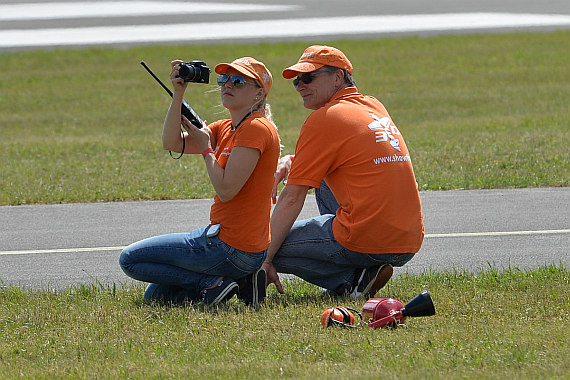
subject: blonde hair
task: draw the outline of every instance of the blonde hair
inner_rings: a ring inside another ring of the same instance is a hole
[[[275,125],[274,120],[273,122],[271,107],[269,103],[267,103],[267,98],[263,97],[260,101],[252,106],[252,109],[256,109],[263,114],[263,116],[267,119],[273,124]]]
[[[271,108],[269,103],[267,103],[267,95],[264,89],[264,95],[260,100],[253,104],[251,108],[252,112],[255,110],[257,110],[262,113],[265,118],[269,121],[277,128],[277,127],[273,120]],[[264,88],[259,82],[258,80],[254,80],[255,84],[260,88]]]

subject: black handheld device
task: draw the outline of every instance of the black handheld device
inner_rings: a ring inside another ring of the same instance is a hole
[[[198,128],[202,128],[203,122],[201,118],[197,114],[189,105],[184,99],[181,106],[181,112],[192,124]],[[144,61],[139,62],[147,71],[165,90],[172,98],[173,94],[172,91],[159,79],[145,63]]]

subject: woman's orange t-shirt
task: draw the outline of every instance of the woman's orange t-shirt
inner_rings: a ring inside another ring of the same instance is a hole
[[[391,119],[385,107],[375,98],[358,93],[356,88],[350,87],[336,93],[328,104],[310,114],[302,127],[295,151],[295,156],[287,181],[287,185],[303,185],[318,188],[324,178],[340,205],[333,223],[333,233],[337,241],[347,249],[364,253],[415,253],[420,249],[424,235],[424,228],[421,203],[409,153],[402,135]]]
[[[280,142],[276,127],[259,112],[255,112],[242,122],[236,130],[231,130],[231,120],[220,120],[208,126],[216,140],[215,156],[221,167],[225,167],[234,147],[245,147],[257,149],[261,152],[257,165],[251,175],[237,195],[232,199],[223,203],[216,194],[214,198],[214,203],[211,208],[210,219],[212,224],[221,224],[219,235],[220,239],[235,248],[249,252],[258,252],[268,248],[270,240],[270,227],[271,193],[274,179],[274,175],[280,152]]]

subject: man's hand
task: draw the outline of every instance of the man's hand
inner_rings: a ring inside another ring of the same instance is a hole
[[[272,200],[275,205],[277,199],[278,185],[283,181],[284,184],[286,184],[289,172],[291,167],[292,159],[295,156],[289,155],[285,155],[279,160],[274,177],[274,182],[272,192]]]
[[[272,283],[274,283],[277,290],[280,294],[284,294],[283,288],[276,270],[274,266],[270,263],[265,262],[262,266],[265,270],[266,272],[267,280],[266,285],[268,286]]]

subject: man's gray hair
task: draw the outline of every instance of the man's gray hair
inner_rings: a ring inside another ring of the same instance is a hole
[[[334,72],[338,70],[342,70],[344,77],[344,83],[350,86],[356,87],[356,83],[354,79],[350,73],[344,69],[338,68],[339,67],[328,66],[324,66],[326,70],[330,72]]]

